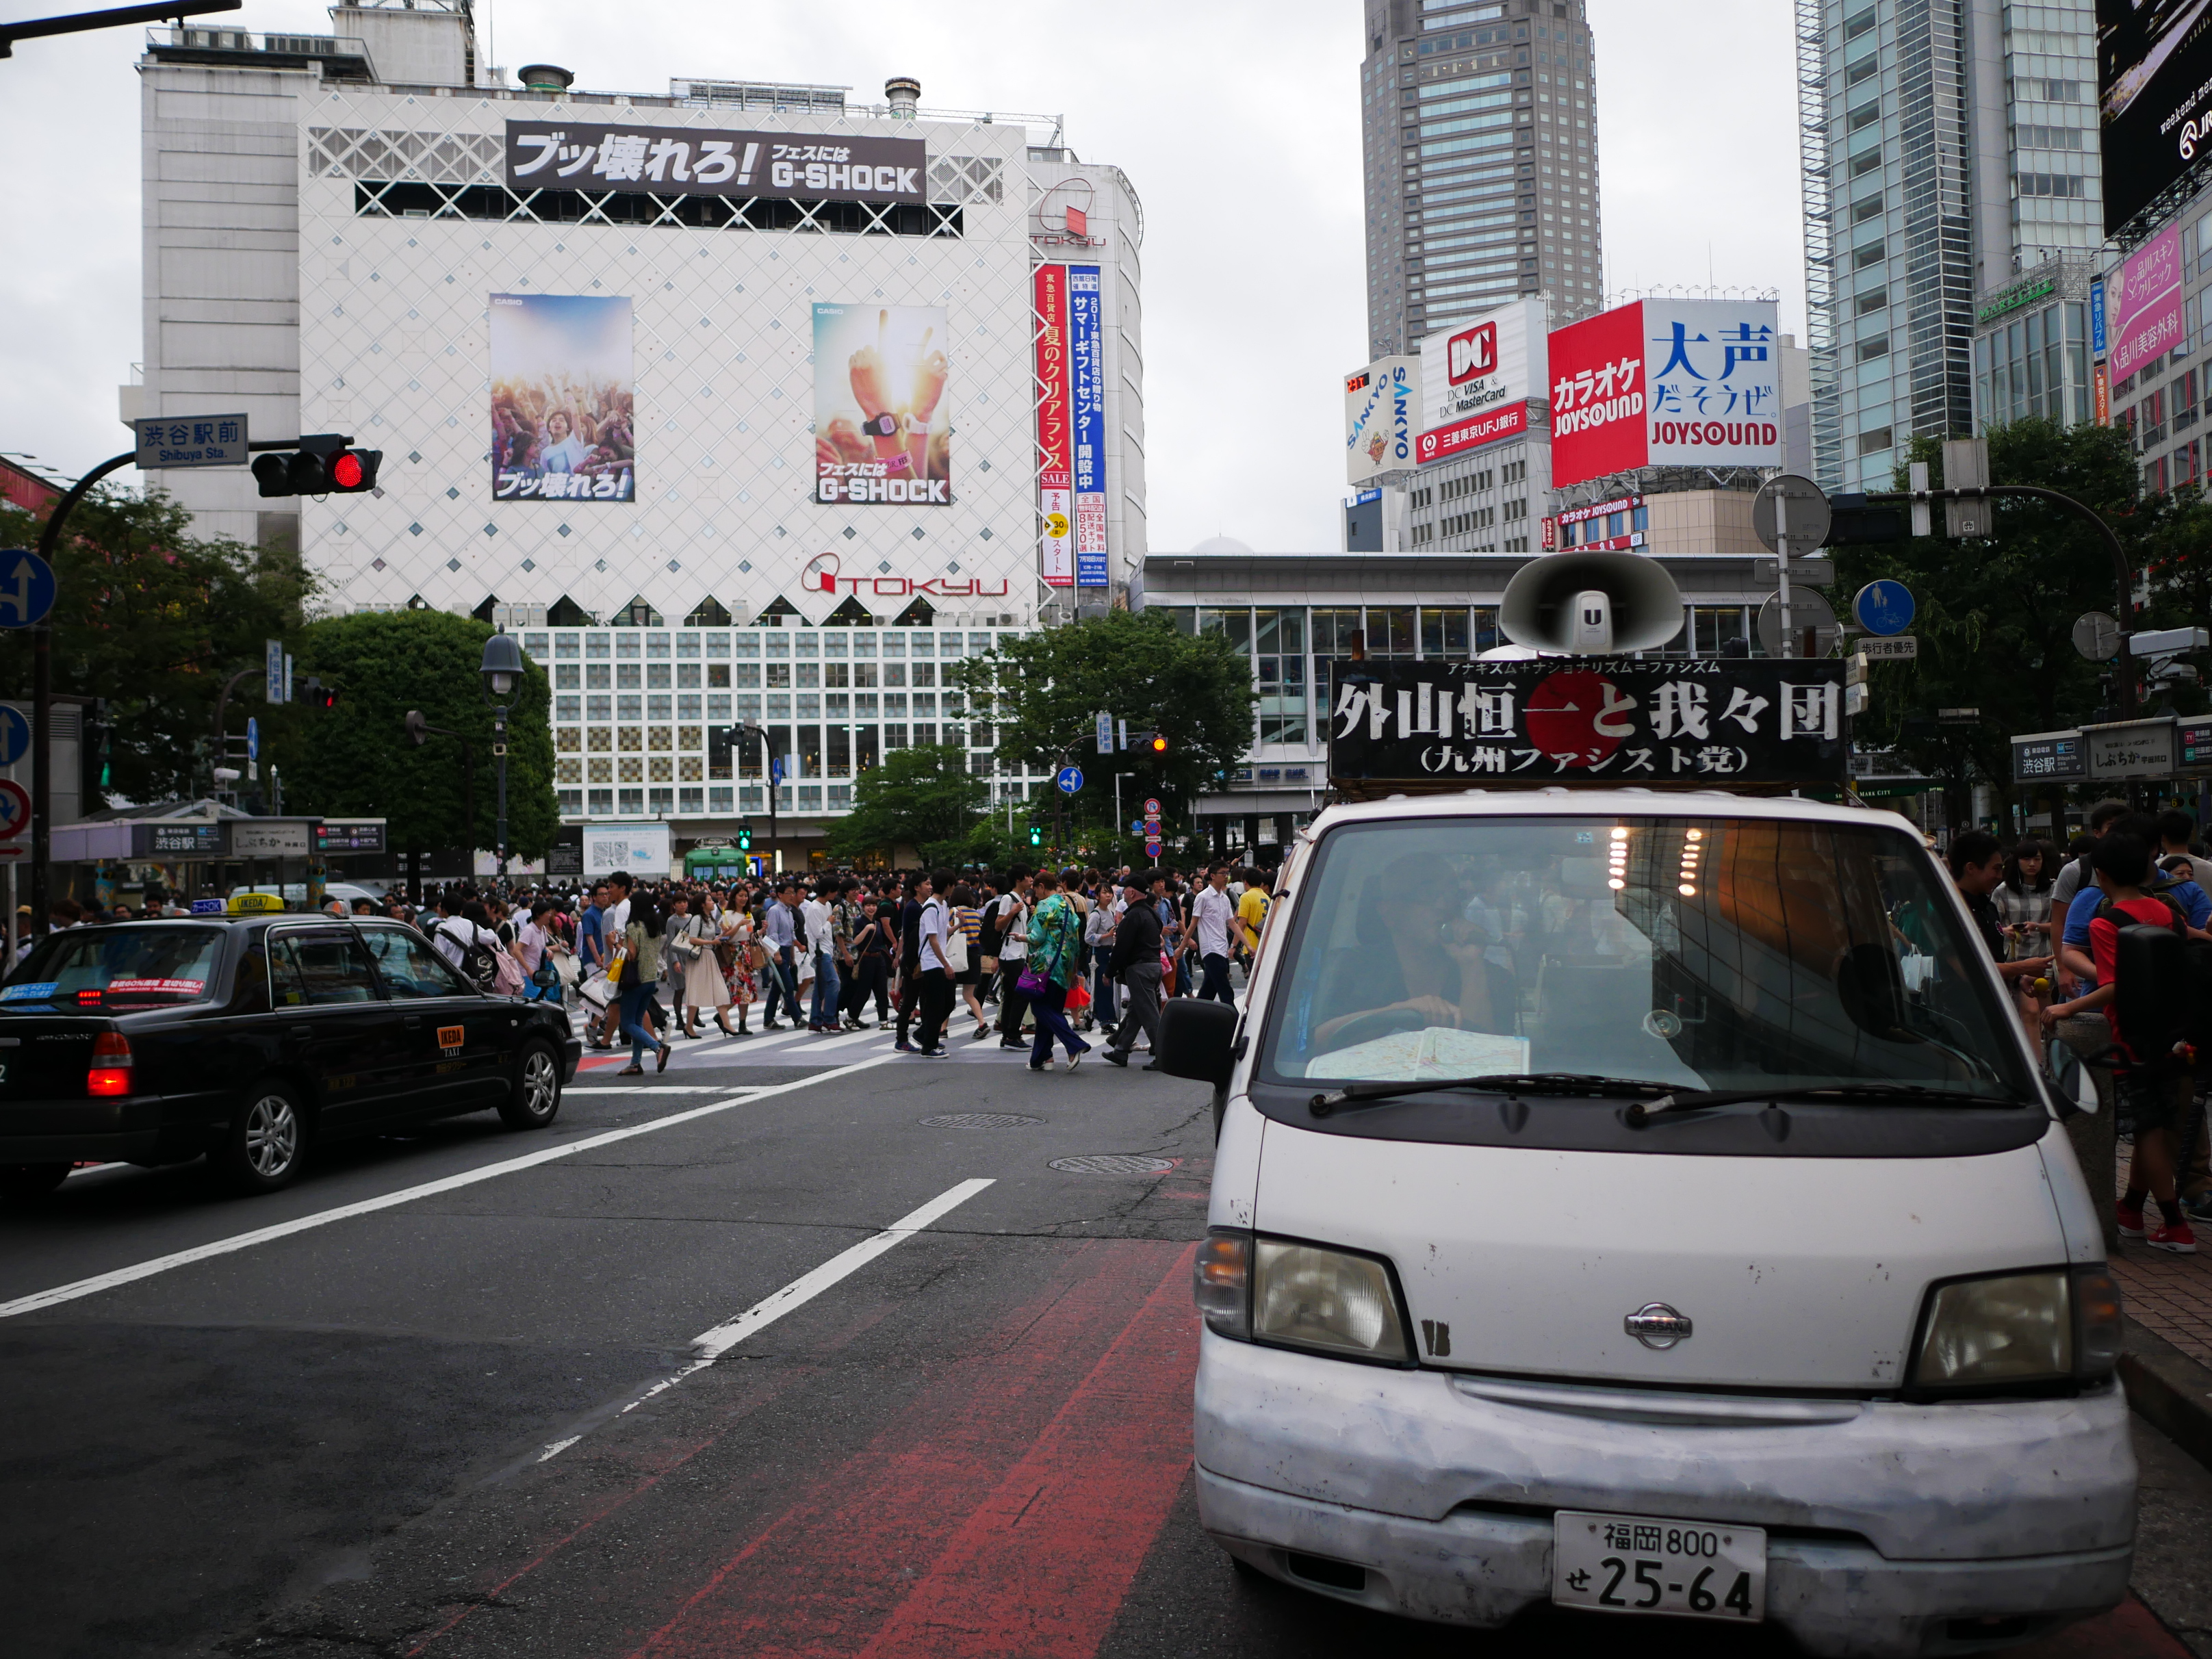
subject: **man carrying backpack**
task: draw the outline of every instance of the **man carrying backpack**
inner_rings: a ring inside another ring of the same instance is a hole
[[[2046,1030],[2065,1018],[2100,1011],[2105,1014],[2119,1064],[2114,1080],[2119,1111],[2134,1121],[2134,1149],[2127,1189],[2118,1204],[2120,1237],[2140,1239],[2153,1248],[2181,1255],[2197,1253],[2195,1235],[2179,1201],[2175,1183],[2176,1132],[2179,1106],[2189,1099],[2188,1074],[2173,1075],[2174,1061],[2169,1054],[2140,1052],[2132,1043],[2153,1047],[2158,1034],[2123,1030],[2118,1012],[2118,966],[2122,931],[2132,927],[2161,928],[2181,935],[2193,931],[2171,893],[2150,891],[2154,872],[2147,840],[2120,828],[2106,835],[2091,853],[2094,878],[2103,898],[2087,928],[2096,988],[2079,999],[2046,1007],[2041,1017]],[[2145,1197],[2155,1198],[2162,1219],[2147,1226]]]

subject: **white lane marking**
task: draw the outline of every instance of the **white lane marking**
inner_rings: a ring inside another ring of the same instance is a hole
[[[885,1063],[896,1054],[870,1057],[791,1083],[748,1089],[723,1099],[422,1184],[185,1249],[0,1304],[0,1318],[15,1316],[100,1292],[177,1268],[348,1219],[382,1211],[702,1118],[782,1093],[809,1087]]]
[[[579,1442],[582,1437],[578,1434],[547,1445],[536,1461],[541,1463],[550,1459]]]
[[[872,1030],[845,1034],[836,1037],[825,1040],[818,1040],[809,1047],[809,1052],[836,1050],[874,1041],[888,1041],[888,1034]]]
[[[692,1085],[651,1084],[570,1085],[564,1091],[564,1097],[589,1094],[727,1094],[743,1091],[757,1085]]]
[[[699,1371],[711,1367],[732,1347],[826,1291],[996,1182],[994,1178],[969,1178],[908,1213],[882,1231],[851,1247],[762,1300],[734,1319],[702,1334],[692,1341],[699,1357],[630,1400],[617,1415],[628,1413]],[[576,1442],[572,1439],[548,1450],[541,1462]]]

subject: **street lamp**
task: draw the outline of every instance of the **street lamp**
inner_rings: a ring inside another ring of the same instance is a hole
[[[501,631],[486,641],[480,669],[488,700],[494,703],[493,751],[497,765],[497,805],[495,842],[498,881],[504,885],[508,860],[507,727],[509,698],[522,682],[526,668],[516,639]]]

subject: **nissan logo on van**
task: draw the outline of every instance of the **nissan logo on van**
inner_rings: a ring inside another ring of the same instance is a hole
[[[1667,1350],[1692,1334],[1692,1322],[1671,1306],[1659,1302],[1648,1303],[1624,1319],[1625,1330],[1650,1349]]]

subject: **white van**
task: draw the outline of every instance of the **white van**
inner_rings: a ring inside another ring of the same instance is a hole
[[[1814,1654],[1947,1654],[2006,1646],[2117,1604],[2130,1578],[2136,1474],[2116,1366],[2120,1315],[2095,1212],[2060,1119],[2093,1099],[2076,1073],[2047,1079],[1944,871],[1900,817],[1786,799],[1555,789],[1393,799],[1327,810],[1285,860],[1246,1011],[1176,1001],[1162,1042],[1164,1069],[1216,1083],[1218,1150],[1196,1289],[1205,1322],[1194,1401],[1197,1501],[1205,1528],[1244,1564],[1322,1595],[1423,1620],[1496,1627],[1533,1603],[1782,1626]]]

